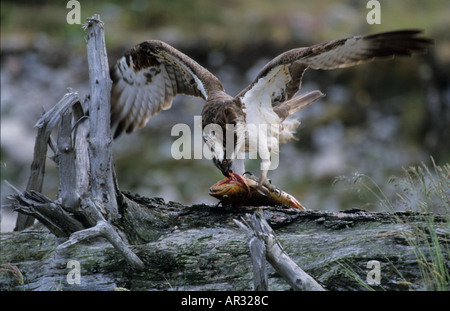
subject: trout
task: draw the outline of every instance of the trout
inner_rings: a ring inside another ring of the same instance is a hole
[[[258,181],[235,173],[230,173],[230,177],[227,177],[223,180],[218,182],[209,188],[209,194],[224,203],[236,206],[284,206],[305,209],[302,204],[291,195],[279,189],[271,191],[264,186],[259,187]]]

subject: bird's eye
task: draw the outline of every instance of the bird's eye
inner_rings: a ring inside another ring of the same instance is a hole
[[[223,160],[222,163],[222,165],[227,165],[228,161],[227,160]]]

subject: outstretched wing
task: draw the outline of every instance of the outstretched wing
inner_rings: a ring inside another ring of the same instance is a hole
[[[417,30],[402,30],[371,35],[350,37],[315,45],[310,47],[294,49],[281,54],[268,63],[249,86],[236,96],[241,99],[247,110],[257,112],[269,106],[275,106],[292,98],[300,89],[303,73],[308,67],[327,70],[352,66],[381,58],[392,58],[396,56],[410,56],[415,53],[425,53],[427,45],[431,44],[432,40],[417,36],[422,32]]]
[[[111,125],[118,123],[114,136],[115,138],[124,130],[128,133],[144,126],[152,116],[171,107],[173,99],[177,94],[183,94],[200,97],[206,100],[213,92],[223,91],[222,85],[218,79],[207,70],[187,56],[164,42],[158,41],[146,41],[134,47],[122,57],[118,61],[111,70],[111,77],[113,81],[111,99]]]

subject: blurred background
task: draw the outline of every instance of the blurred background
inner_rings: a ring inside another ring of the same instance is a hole
[[[388,195],[395,196],[389,176],[400,176],[403,168],[422,163],[431,164],[430,155],[439,164],[448,163],[450,158],[450,2],[438,0],[381,1],[381,25],[369,25],[365,19],[369,11],[364,0],[329,1],[269,0],[183,0],[81,1],[81,23],[98,12],[105,25],[106,39],[110,67],[128,49],[144,40],[157,39],[167,42],[205,66],[221,80],[229,94],[235,95],[248,85],[267,62],[286,50],[349,36],[401,29],[424,29],[424,35],[435,40],[427,55],[371,63],[351,68],[329,71],[308,70],[304,76],[302,90],[319,89],[328,96],[296,114],[302,123],[297,132],[298,140],[281,146],[279,168],[268,173],[273,183],[294,196],[308,208],[337,211],[354,207],[377,211],[377,200],[371,193],[352,181],[356,174],[368,175]],[[36,131],[34,126],[42,114],[57,103],[69,87],[78,92],[83,100],[89,91],[85,40],[81,25],[67,24],[67,1],[3,1],[1,5],[1,199],[3,205],[10,190],[4,181],[7,180],[21,190],[25,189],[30,170]],[[209,160],[174,160],[171,155],[171,145],[178,137],[171,137],[171,128],[178,123],[193,125],[194,115],[201,115],[202,101],[192,97],[178,96],[174,102],[173,108],[154,117],[144,129],[121,137],[114,142],[114,160],[121,189],[152,197],[156,196],[186,204],[218,202],[208,195],[208,187],[224,178]],[[58,176],[54,163],[49,160],[47,164],[44,191],[48,197],[57,198]],[[15,222],[16,213],[2,206],[1,231],[12,231]],[[259,164],[252,161],[247,168],[258,175]]]

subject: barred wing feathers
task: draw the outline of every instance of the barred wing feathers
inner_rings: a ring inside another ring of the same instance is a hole
[[[294,49],[281,54],[268,63],[261,71],[252,83],[238,95],[247,107],[259,103],[255,98],[269,98],[271,106],[275,106],[290,99],[299,91],[304,72],[308,68],[328,70],[353,66],[377,59],[390,58],[397,56],[407,56],[426,52],[427,45],[432,44],[432,40],[417,36],[422,32],[418,30],[401,30],[370,35],[349,37],[307,47]]]
[[[150,118],[163,110],[169,109],[175,96],[181,94],[200,97],[206,100],[213,92],[223,91],[223,87],[218,79],[207,70],[187,56],[164,42],[153,40],[140,43],[118,60],[111,70],[111,76],[113,83],[111,98],[111,124],[118,123],[114,136],[118,136],[124,131],[131,134],[135,129],[144,127]]]

